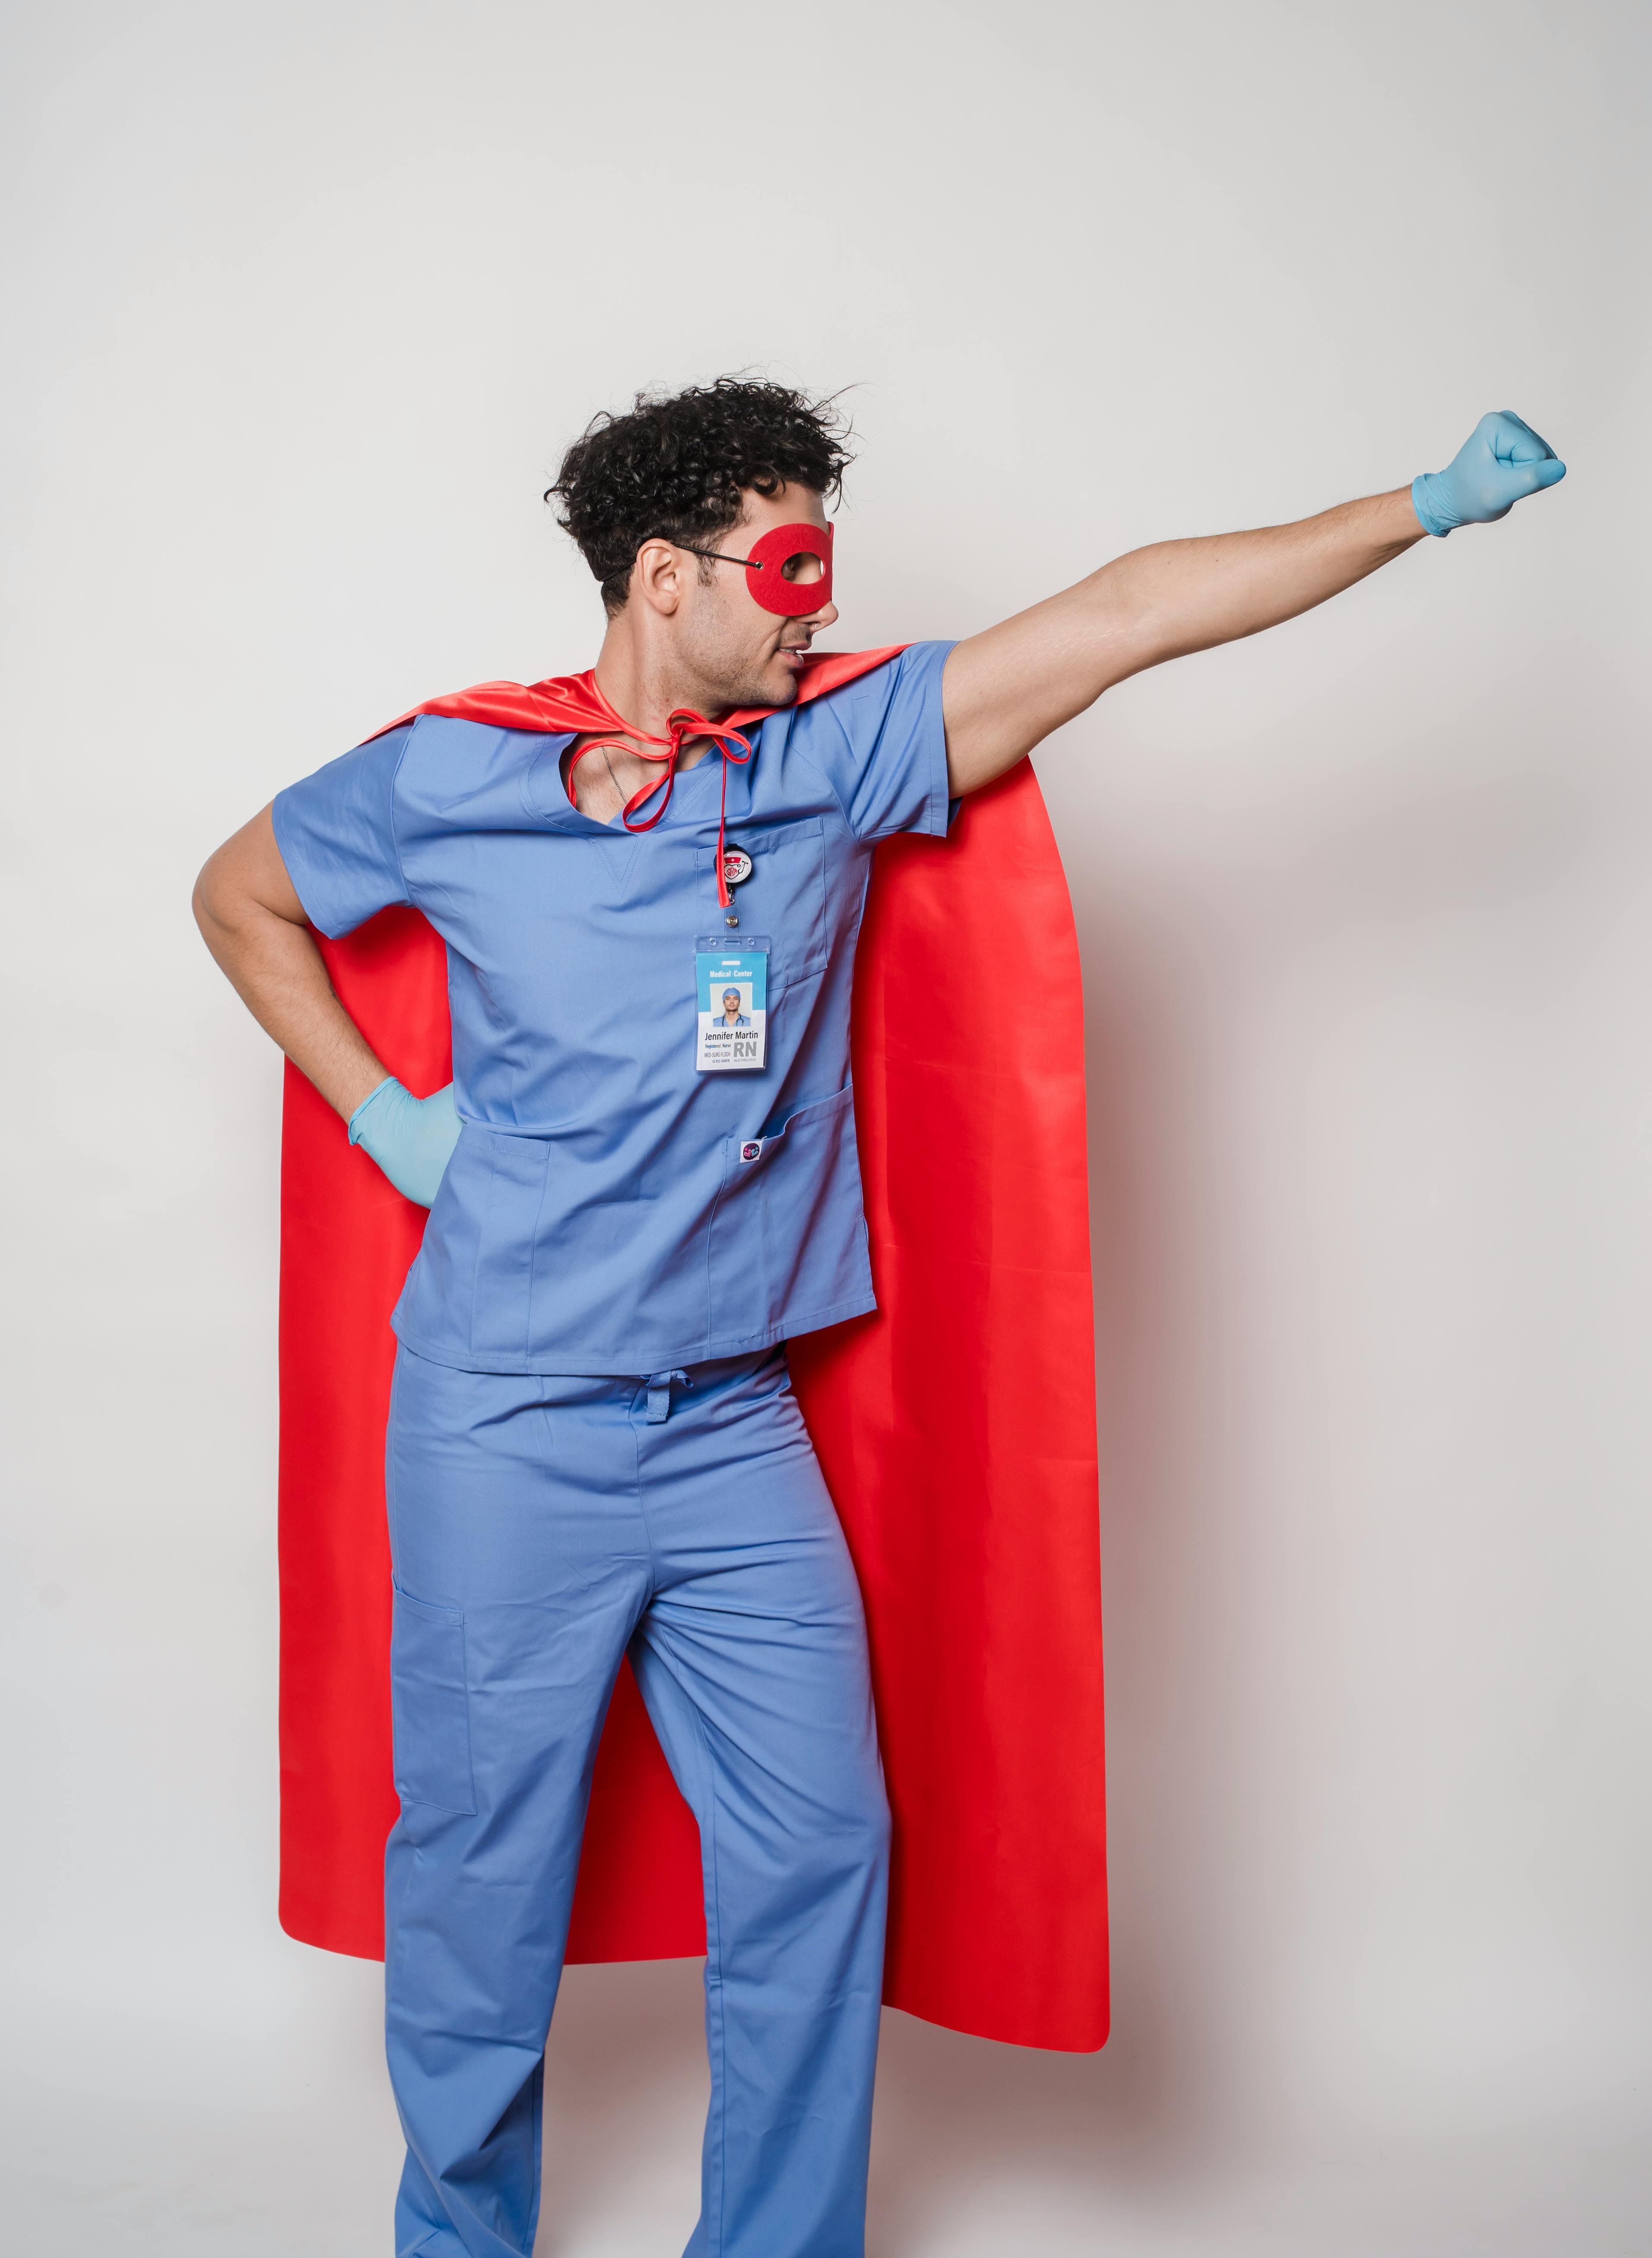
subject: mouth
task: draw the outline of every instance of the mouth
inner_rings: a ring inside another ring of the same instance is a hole
[[[781,646],[776,655],[793,667],[794,671],[800,671],[802,664],[811,654],[809,644]]]

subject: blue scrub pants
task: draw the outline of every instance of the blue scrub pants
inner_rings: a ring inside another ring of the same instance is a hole
[[[707,1913],[706,2026],[713,2084],[691,2258],[860,2258],[883,1950],[889,1821],[875,1731],[861,1597],[780,1350],[643,1379],[477,1374],[432,1364],[400,1350],[386,1448],[395,1590],[393,1666],[399,1820],[386,1853],[386,2051],[408,2151],[395,2214],[398,2258],[527,2258],[538,2215],[543,2052],[558,1985],[596,1746],[621,1657],[627,1652],[671,1771],[699,1823]]]

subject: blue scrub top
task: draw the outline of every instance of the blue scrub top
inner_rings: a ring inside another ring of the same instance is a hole
[[[337,938],[393,903],[418,907],[446,942],[459,1137],[393,1321],[401,1341],[422,1357],[464,1369],[507,1373],[646,1374],[755,1349],[875,1308],[849,1084],[849,1013],[854,948],[876,841],[906,830],[941,837],[949,820],[940,678],[949,643],[924,643],[837,691],[762,722],[751,761],[727,769],[727,839],[751,855],[753,876],[733,891],[740,927],[727,928],[715,880],[720,754],[679,775],[664,820],[641,835],[594,821],[569,804],[559,770],[569,736],[517,732],[426,714],[358,748],[277,796],[273,818],[280,854],[310,922]],[[745,949],[768,940],[767,1062],[757,1070],[697,1072],[696,943]]]

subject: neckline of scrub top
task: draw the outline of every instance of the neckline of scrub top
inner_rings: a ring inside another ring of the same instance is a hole
[[[567,799],[562,768],[563,756],[581,732],[570,732],[551,740],[550,756],[557,778],[557,805],[541,815],[542,821],[583,831],[593,836],[639,838],[647,834],[642,829],[625,826],[616,818],[605,822],[587,815]],[[670,830],[706,820],[693,813],[692,806],[678,819],[678,794],[700,789],[693,780],[712,768],[713,759],[723,757],[713,740],[712,750],[685,770],[679,766],[674,782],[673,799],[659,822],[649,829]],[[754,729],[754,756],[760,745],[762,725],[760,721]]]

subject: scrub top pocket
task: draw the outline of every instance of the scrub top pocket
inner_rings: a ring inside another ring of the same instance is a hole
[[[473,1814],[476,1809],[471,1761],[464,1617],[462,1610],[422,1602],[398,1589],[394,1592],[391,1656],[395,1788],[403,1803],[421,1803],[457,1814]]]
[[[723,1184],[710,1230],[710,1333],[716,1338],[750,1329],[754,1283],[759,1283],[766,1324],[801,1331],[869,1306],[871,1284],[851,1087],[791,1113],[778,1132],[763,1139],[725,1139]]]
[[[727,844],[745,850],[754,864],[750,877],[732,890],[734,910],[743,924],[772,937],[769,982],[772,991],[819,974],[828,964],[826,827],[819,817],[762,827],[729,819]],[[715,900],[715,845],[698,848],[696,858],[698,898]],[[738,945],[738,934],[730,933],[731,945]]]

